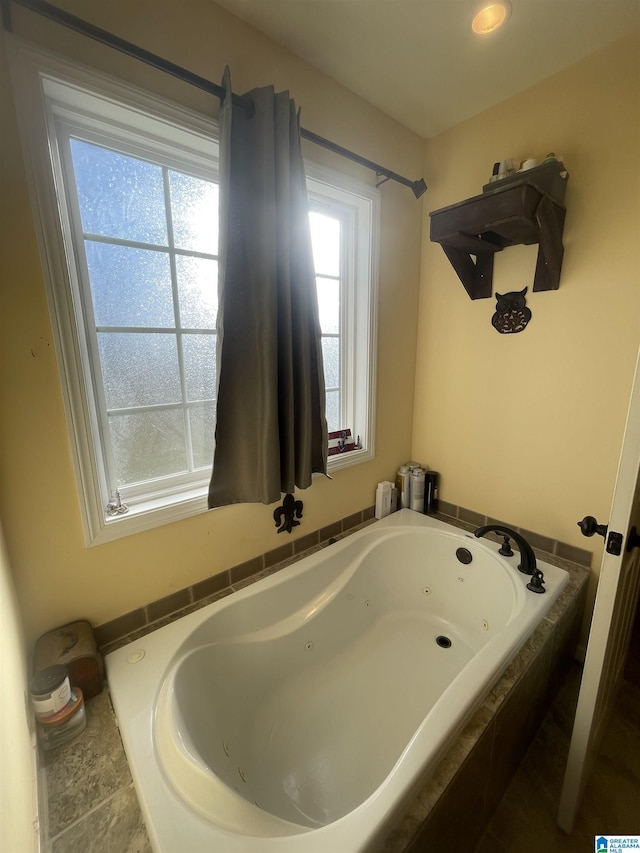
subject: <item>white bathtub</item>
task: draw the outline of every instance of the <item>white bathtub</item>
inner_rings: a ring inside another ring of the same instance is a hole
[[[495,544],[405,509],[273,575],[173,623],[107,656],[108,678],[117,718],[152,845],[158,853],[345,853],[376,848],[415,789],[558,596],[568,579],[567,572],[539,561],[548,591],[539,596],[525,589],[529,578],[515,569],[520,559],[499,557]],[[465,565],[455,557],[459,547],[471,553],[472,561]]]

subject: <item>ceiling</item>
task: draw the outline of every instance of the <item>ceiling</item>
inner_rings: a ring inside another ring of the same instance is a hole
[[[640,27],[640,0],[513,0],[511,17],[501,30],[486,36],[474,36],[470,26],[478,0],[215,0],[216,2],[426,139],[530,86]]]

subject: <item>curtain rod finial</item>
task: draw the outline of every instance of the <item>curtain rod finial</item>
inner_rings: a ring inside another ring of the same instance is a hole
[[[412,187],[411,187],[416,199],[419,199],[424,193],[427,189],[427,186],[423,178],[421,178],[413,183]]]

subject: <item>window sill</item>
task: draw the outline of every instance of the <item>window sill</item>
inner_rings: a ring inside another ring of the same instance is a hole
[[[200,487],[171,497],[170,502],[167,497],[144,501],[131,506],[126,514],[112,516],[105,518],[101,528],[92,540],[87,544],[94,546],[125,537],[208,511],[207,502],[207,488]]]
[[[375,457],[372,448],[361,448],[340,454],[336,454],[328,458],[327,472],[330,474],[335,471],[363,463],[371,460]]]
[[[164,496],[130,505],[127,513],[106,518],[99,531],[88,544],[92,547],[122,538],[176,521],[203,513],[208,511],[206,487],[199,487],[170,497]],[[350,452],[333,456],[328,460],[327,473],[331,474],[336,471],[366,462],[375,457],[371,449],[359,449]]]

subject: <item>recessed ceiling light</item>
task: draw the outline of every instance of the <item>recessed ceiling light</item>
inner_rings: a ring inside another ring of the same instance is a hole
[[[472,28],[474,33],[482,35],[490,33],[499,28],[509,17],[511,10],[511,6],[508,0],[499,0],[499,2],[490,2],[483,5],[478,11],[474,17],[472,23]]]

